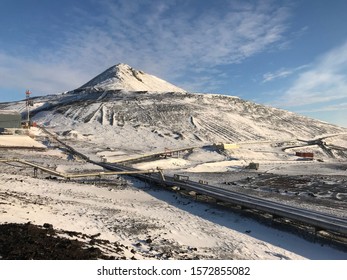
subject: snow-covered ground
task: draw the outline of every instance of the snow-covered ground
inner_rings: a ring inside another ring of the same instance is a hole
[[[46,146],[36,141],[30,137],[26,135],[1,135],[0,138],[0,147],[24,147],[31,148],[29,147],[38,148],[46,148]]]
[[[125,252],[129,258],[133,256],[139,259],[168,258],[179,259],[184,255],[190,258],[219,259],[347,259],[347,253],[322,244],[306,240],[298,236],[266,225],[229,210],[207,204],[147,185],[136,180],[113,178],[106,181],[87,180],[74,182],[59,180],[47,180],[45,174],[39,174],[39,178],[32,178],[32,170],[3,165],[0,174],[0,223],[24,223],[29,222],[36,224],[50,223],[56,228],[81,232],[92,235],[101,233],[100,238],[120,242],[130,248]],[[68,156],[61,151],[55,149],[41,152],[14,150],[0,151],[3,157],[18,157],[37,162],[63,172],[73,172],[98,168],[80,161],[68,160]],[[136,167],[148,168],[154,164],[162,163],[164,168],[190,168],[207,165],[202,161],[210,161],[218,171],[226,169],[225,156],[210,150],[198,149],[183,159],[163,159],[154,163],[138,163]],[[78,147],[84,143],[66,134],[66,140]],[[87,146],[83,146],[91,154],[97,151]],[[150,244],[143,241],[151,239]]]
[[[25,223],[29,222],[40,225],[47,223],[53,224],[55,228],[80,232],[93,235],[101,233],[100,238],[119,242],[139,251],[135,258],[155,258],[155,251],[160,252],[164,247],[183,248],[195,248],[191,255],[203,258],[228,259],[343,259],[347,257],[346,253],[319,244],[306,241],[295,235],[271,228],[239,215],[207,205],[194,202],[164,191],[147,188],[136,182],[134,187],[119,190],[115,187],[102,187],[30,178],[28,176],[0,174],[1,185],[0,218],[1,223]],[[153,239],[151,245],[154,249],[143,246],[139,249],[134,245],[149,238]]]

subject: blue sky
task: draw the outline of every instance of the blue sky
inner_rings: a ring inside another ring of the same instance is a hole
[[[77,88],[107,68],[118,63],[126,63],[135,68],[157,76],[189,91],[234,95],[263,104],[285,109],[315,118],[347,127],[347,31],[346,24],[347,0],[266,0],[262,1],[206,0],[140,0],[0,0],[0,102],[24,99],[26,89],[31,89],[33,96],[64,92]]]

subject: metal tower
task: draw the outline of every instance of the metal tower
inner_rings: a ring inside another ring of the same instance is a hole
[[[30,90],[26,90],[26,100],[27,116],[27,125],[29,129],[30,125],[30,106],[33,106],[33,103],[31,99],[30,101],[30,96],[31,92]]]

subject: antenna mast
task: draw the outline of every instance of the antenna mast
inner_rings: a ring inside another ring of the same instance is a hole
[[[30,125],[30,106],[33,106],[33,102],[30,100],[30,96],[31,92],[30,90],[26,90],[26,100],[27,116],[27,126],[29,129]]]

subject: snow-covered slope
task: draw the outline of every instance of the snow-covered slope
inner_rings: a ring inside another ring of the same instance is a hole
[[[92,88],[106,90],[114,90],[137,91],[167,92],[184,92],[186,91],[169,83],[155,76],[145,73],[142,71],[133,69],[133,68],[126,64],[121,63],[114,66],[108,69],[81,87],[81,89]]]
[[[229,143],[244,141],[251,141],[300,139],[311,139],[332,134],[347,133],[347,129],[285,111],[243,100],[237,97],[214,94],[208,94],[188,93],[172,85],[153,76],[135,70],[124,64],[118,64],[98,76],[79,89],[63,94],[40,97],[35,98],[31,114],[34,121],[52,127],[57,131],[62,133],[73,130],[82,135],[89,135],[88,140],[96,145],[101,145],[107,147],[143,151],[152,151],[167,147],[172,148],[176,147],[197,146],[220,142]],[[25,113],[25,101],[0,104],[0,109],[16,110]]]
[[[181,93],[153,93],[118,91],[89,91],[73,92],[62,95],[41,97],[34,100],[42,105],[31,111],[34,121],[54,128],[59,132],[74,130],[83,135],[90,135],[89,139],[96,144],[108,147],[144,151],[151,151],[167,147],[172,148],[176,147],[195,146],[221,142],[230,143],[244,141],[282,140],[293,139],[312,139],[326,134],[347,133],[346,129],[289,112],[257,104],[234,97],[220,95]],[[24,110],[25,106],[24,101],[5,105],[1,108]]]

